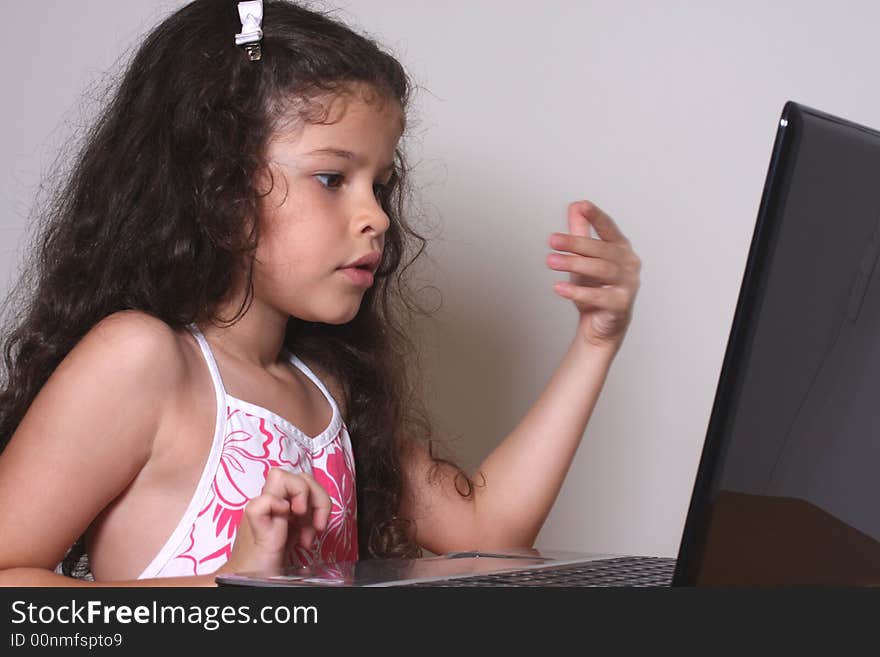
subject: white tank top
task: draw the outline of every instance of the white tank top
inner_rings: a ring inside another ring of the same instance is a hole
[[[190,330],[198,342],[210,370],[217,401],[216,423],[211,450],[192,499],[169,538],[138,578],[149,578],[207,574],[216,571],[228,558],[246,504],[261,493],[267,472],[272,467],[280,467],[290,471],[311,473],[330,495],[332,506],[327,529],[319,535],[314,549],[306,550],[299,546],[289,555],[293,563],[354,561],[358,558],[354,459],[349,435],[335,401],[319,378],[295,355],[289,354],[290,362],[305,374],[321,391],[332,408],[330,424],[317,436],[309,437],[287,420],[265,409],[227,394],[210,347],[197,327],[191,325]]]

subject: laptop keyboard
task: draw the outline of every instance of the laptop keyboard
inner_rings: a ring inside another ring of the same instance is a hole
[[[617,586],[668,587],[671,583],[676,562],[675,558],[651,557],[620,557],[539,569],[483,575],[409,584],[404,585],[410,587],[514,587],[525,586],[548,587],[612,587]]]

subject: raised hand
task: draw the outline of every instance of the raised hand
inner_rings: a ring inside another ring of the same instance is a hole
[[[297,543],[305,548],[311,548],[317,533],[326,529],[331,506],[329,495],[311,475],[306,473],[294,473],[278,468],[271,468],[268,473],[261,494],[250,501],[246,506],[229,559],[219,571],[226,572],[277,572],[280,568],[289,565],[286,561],[289,547]]]
[[[608,215],[589,201],[576,201],[568,206],[569,234],[553,233],[549,241],[550,247],[564,253],[550,253],[547,258],[547,265],[554,270],[570,272],[569,282],[556,282],[553,287],[557,294],[574,302],[580,314],[578,333],[590,344],[619,346],[630,323],[634,301],[640,282],[641,261],[627,239]],[[599,239],[590,238],[590,224],[594,227]]]

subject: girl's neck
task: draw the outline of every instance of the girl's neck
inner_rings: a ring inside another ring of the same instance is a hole
[[[262,369],[267,369],[277,362],[283,346],[288,318],[274,309],[268,307],[254,299],[247,311],[240,319],[230,326],[218,326],[212,323],[199,326],[200,330],[211,343],[230,356]],[[240,308],[240,302],[222,305],[217,312],[220,317],[230,317]]]

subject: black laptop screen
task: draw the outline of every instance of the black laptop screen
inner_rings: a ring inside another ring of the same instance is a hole
[[[789,102],[783,112],[720,380],[680,553],[675,583],[722,586],[763,585],[880,585],[880,266],[880,134]]]

